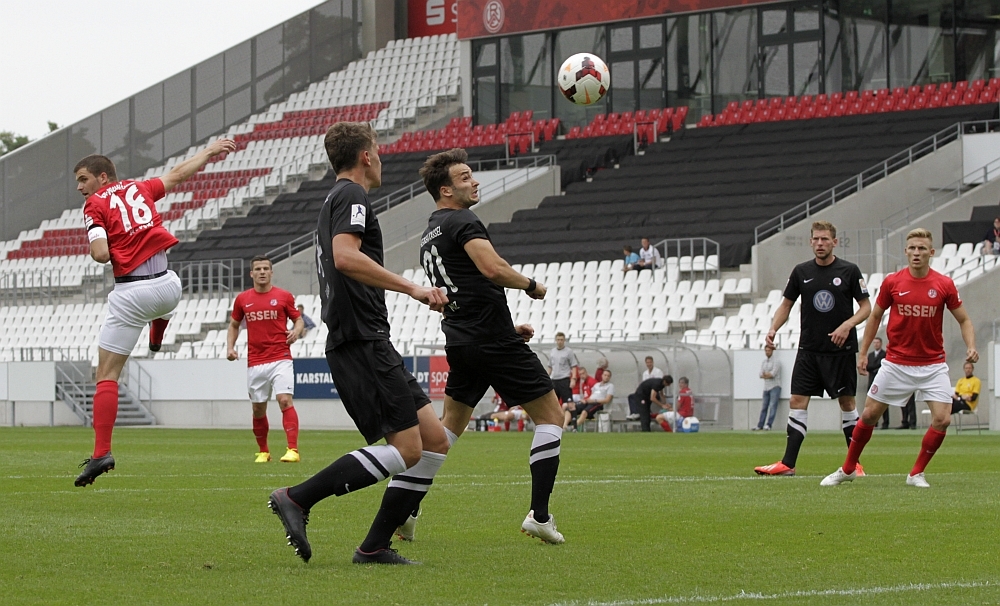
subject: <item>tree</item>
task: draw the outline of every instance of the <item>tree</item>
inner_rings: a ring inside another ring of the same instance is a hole
[[[0,131],[0,156],[12,151],[30,142],[30,140],[27,136],[19,135],[9,131]]]
[[[52,121],[48,121],[47,124],[49,129],[49,133],[54,132],[60,128],[60,127],[57,123]]]

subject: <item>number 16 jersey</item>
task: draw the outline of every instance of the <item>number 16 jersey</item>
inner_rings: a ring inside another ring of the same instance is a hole
[[[113,270],[116,277],[128,275],[155,254],[176,245],[179,241],[162,226],[162,222],[154,203],[166,194],[161,179],[155,178],[144,181],[123,180],[108,185],[87,198],[84,208],[84,222],[89,235],[95,228],[101,228],[106,232]]]
[[[495,341],[498,337],[516,334],[506,300],[505,290],[485,277],[464,249],[465,244],[474,239],[490,240],[487,229],[471,210],[439,209],[430,215],[427,228],[421,239],[420,256],[421,264],[433,286],[445,289],[449,302],[443,313],[442,327],[448,346],[487,343]]]

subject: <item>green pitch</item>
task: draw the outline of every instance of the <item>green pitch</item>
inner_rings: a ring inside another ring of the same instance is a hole
[[[425,500],[415,544],[394,543],[403,555],[424,563],[419,567],[362,567],[349,560],[366,532],[383,490],[378,486],[315,506],[308,529],[315,556],[308,565],[295,557],[266,501],[271,489],[296,483],[362,442],[351,432],[302,432],[302,464],[252,464],[255,445],[250,431],[118,429],[115,434],[117,469],[86,488],[73,487],[76,466],[90,450],[92,432],[82,429],[0,429],[0,535],[4,561],[0,568],[0,602],[7,604],[446,604],[896,604],[979,604],[1000,602],[1000,489],[1000,440],[997,435],[950,434],[928,469],[929,491],[905,486],[904,480],[919,447],[920,432],[876,432],[862,459],[870,476],[840,487],[821,488],[818,481],[841,463],[845,450],[842,434],[810,433],[795,478],[757,478],[751,468],[778,460],[783,449],[784,433],[618,434],[569,434],[564,436],[561,472],[551,504],[566,545],[544,545],[518,532],[529,502],[528,433],[467,433],[459,442]],[[279,453],[284,433],[271,430],[271,447]]]

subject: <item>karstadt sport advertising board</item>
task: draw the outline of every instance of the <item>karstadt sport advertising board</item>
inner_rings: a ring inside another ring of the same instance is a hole
[[[340,399],[326,359],[293,359],[295,382],[295,399]],[[445,356],[410,356],[403,358],[404,364],[431,399],[440,400],[444,398],[444,391],[448,376],[449,367]]]

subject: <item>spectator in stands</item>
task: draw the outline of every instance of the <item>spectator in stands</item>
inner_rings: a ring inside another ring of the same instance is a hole
[[[598,359],[597,366],[594,376],[595,381],[600,382],[602,379],[602,375],[605,370],[607,370],[609,363],[607,359],[603,357]]]
[[[886,352],[883,348],[883,342],[881,338],[876,337],[873,341],[874,350],[868,354],[867,368],[869,373],[869,379],[868,386],[871,387],[881,367],[882,362],[885,358]],[[882,429],[889,429],[889,412],[888,407],[882,417]]]
[[[576,402],[588,398],[591,394],[593,386],[599,381],[588,375],[588,371],[585,367],[579,366],[577,370],[577,377],[572,383],[573,400]]]
[[[624,264],[622,268],[623,273],[634,269],[638,269],[637,265],[640,259],[638,254],[634,253],[631,246],[626,245],[623,249],[624,259]]]
[[[974,411],[978,404],[978,399],[981,389],[981,383],[980,379],[974,376],[974,365],[970,362],[966,362],[963,367],[965,376],[957,382],[952,402],[952,415],[962,411]]]
[[[664,393],[666,389],[672,385],[673,379],[671,375],[660,377],[653,377],[641,382],[634,393],[630,394],[628,399],[630,410],[627,420],[640,420],[641,430],[645,432],[651,431],[650,422],[656,415],[651,412],[651,405],[655,404],[664,410],[672,410]]]
[[[663,378],[663,371],[654,365],[654,360],[652,356],[646,356],[645,360],[646,370],[643,371],[642,376],[643,381],[653,378]]]
[[[303,336],[307,334],[312,329],[316,328],[316,324],[305,314],[304,309],[304,305],[298,303],[297,308],[300,315],[304,322],[304,329],[302,332]]]
[[[766,358],[762,362],[759,376],[764,380],[764,385],[762,407],[758,423],[754,430],[770,431],[777,411],[781,388],[781,381],[780,377],[781,367],[780,363],[773,358],[774,346],[766,345],[764,350]]]
[[[679,388],[676,400],[677,406],[675,411],[671,409],[663,412],[656,416],[655,420],[663,427],[665,431],[671,431],[670,426],[676,427],[685,418],[694,416],[693,405],[693,393],[689,386],[689,382],[687,377],[682,377],[678,378]]]
[[[984,238],[982,250],[982,254],[991,254],[995,255],[1000,254],[1000,217],[996,217],[994,220],[993,225],[987,232]]]
[[[566,346],[566,338],[564,332],[557,332],[555,337],[556,347],[550,351],[548,371],[558,398],[561,403],[572,402],[571,380],[576,376],[578,361],[573,350]]]
[[[640,270],[653,270],[661,264],[661,257],[659,251],[651,245],[648,238],[641,238],[641,248],[639,252],[639,261],[633,269]]]
[[[581,426],[588,418],[592,418],[614,399],[614,386],[610,380],[613,372],[606,369],[602,375],[602,381],[594,385],[590,397],[582,400],[575,405],[571,403],[574,407],[573,411],[565,411],[564,429],[569,427],[571,419],[576,418],[574,422],[575,427]]]

